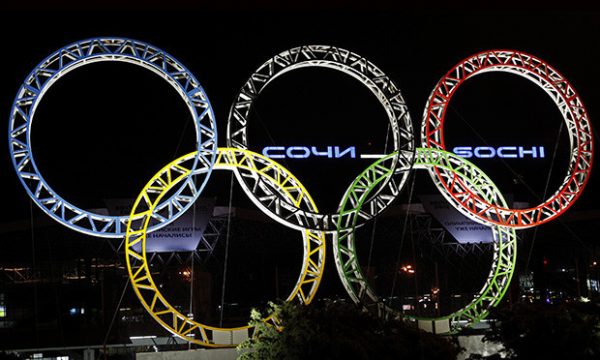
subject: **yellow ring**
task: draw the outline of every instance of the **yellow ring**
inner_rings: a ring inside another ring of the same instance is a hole
[[[191,165],[196,153],[195,152],[183,156],[171,162],[154,175],[136,199],[127,225],[125,250],[128,273],[135,292],[142,304],[156,321],[173,334],[198,345],[213,347],[229,347],[234,346],[249,336],[251,327],[247,326],[231,328],[223,328],[205,325],[194,320],[176,310],[162,295],[152,278],[146,254],[146,239],[147,229],[151,220],[156,221],[154,211],[161,199],[175,186],[183,181],[192,181],[193,173]],[[229,170],[236,168],[247,170],[269,184],[277,188],[285,201],[296,206],[303,202],[317,212],[317,207],[306,190],[289,171],[269,158],[247,150],[228,148],[219,148],[214,166],[215,170]],[[303,230],[303,238],[304,252],[302,270],[296,285],[286,300],[290,301],[296,298],[303,304],[309,304],[315,295],[321,280],[325,263],[325,234],[319,231]],[[263,321],[274,321],[270,316]]]

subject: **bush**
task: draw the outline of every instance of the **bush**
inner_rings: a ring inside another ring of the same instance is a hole
[[[255,326],[254,337],[241,344],[238,349],[242,354],[238,359],[249,360],[258,359],[262,360],[331,359],[389,359],[454,360],[461,349],[455,343],[441,337],[421,331],[398,320],[384,320],[368,312],[362,311],[354,305],[332,302],[304,306],[291,304],[271,305],[270,313],[274,313],[284,330],[279,332],[274,326],[267,325],[261,321],[263,315],[256,311],[252,312],[250,325]]]
[[[498,320],[492,327],[490,333],[485,336],[484,341],[501,342],[507,350],[511,359],[538,359],[551,360],[555,359],[584,360],[600,359],[600,303],[571,303],[556,305],[521,303],[510,308],[495,310],[492,316]]]

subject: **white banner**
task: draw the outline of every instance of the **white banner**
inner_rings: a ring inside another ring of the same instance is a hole
[[[215,202],[215,198],[200,198],[195,201],[193,206],[180,216],[177,220],[166,226],[147,235],[146,252],[172,252],[176,251],[185,252],[193,251],[197,248],[202,236],[213,213]],[[129,215],[133,201],[132,199],[106,199],[104,201],[110,215]]]
[[[424,195],[420,196],[421,201],[425,210],[429,213],[460,243],[484,243],[493,241],[493,235],[490,227],[476,223],[460,213],[440,194],[434,195]]]

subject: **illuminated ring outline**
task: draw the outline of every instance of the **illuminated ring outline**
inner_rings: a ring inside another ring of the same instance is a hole
[[[202,170],[195,170],[190,166],[196,154],[192,153],[174,160],[158,172],[146,185],[136,200],[131,213],[131,219],[127,225],[125,252],[129,276],[135,292],[142,304],[155,320],[171,333],[195,344],[212,347],[229,347],[235,345],[236,339],[247,338],[251,326],[230,328],[221,328],[202,324],[177,311],[163,296],[153,280],[146,253],[146,235],[148,226],[154,219],[155,206],[163,196],[179,183],[191,177],[202,175]],[[214,166],[216,170],[240,168],[246,173],[251,173],[268,183],[279,188],[282,194],[298,206],[302,202],[309,203],[312,211],[318,211],[314,202],[307,192],[300,197],[296,194],[301,190],[290,185],[285,178],[271,177],[274,168],[276,174],[285,169],[270,159],[247,150],[224,148],[219,148]],[[287,300],[297,299],[304,304],[310,303],[315,295],[321,280],[324,268],[326,247],[325,236],[323,232],[303,230],[303,242],[304,252],[302,270],[298,280]],[[227,343],[216,343],[214,337],[222,337],[226,336],[232,341]],[[269,317],[265,321],[274,321]]]
[[[576,201],[588,181],[592,165],[593,155],[593,139],[591,126],[585,106],[576,91],[566,78],[544,61],[534,56],[522,52],[510,50],[492,50],[479,53],[463,60],[448,72],[438,83],[431,94],[424,112],[421,135],[423,147],[445,150],[443,127],[448,104],[460,85],[469,78],[483,73],[494,72],[505,72],[515,74],[531,81],[548,93],[561,112],[568,132],[570,147],[570,159],[568,172],[559,189],[549,198],[539,205],[526,209],[511,209],[506,206],[500,206],[478,196],[468,189],[466,193],[459,193],[450,188],[446,189],[442,186],[443,178],[452,175],[434,166],[429,172],[439,190],[466,216],[476,222],[488,225],[496,224],[519,228],[529,228],[549,221],[560,215]]]
[[[334,46],[318,45],[307,45],[286,50],[268,60],[255,71],[241,89],[232,105],[228,119],[227,136],[228,147],[248,149],[247,125],[254,100],[269,83],[281,75],[296,69],[310,67],[321,67],[340,71],[358,80],[372,92],[383,106],[390,122],[392,138],[392,152],[399,152],[404,159],[394,158],[395,162],[411,163],[414,152],[414,139],[410,117],[404,100],[399,90],[392,80],[375,65],[362,56]],[[274,202],[269,199],[269,203],[264,205],[269,210],[268,214],[276,221],[296,229],[310,229],[333,232],[337,229],[339,214],[321,214],[312,212],[308,209],[285,205],[279,206],[280,200]],[[406,181],[407,174],[403,172],[399,173],[392,172],[379,189],[373,192],[363,208],[359,224],[363,223],[379,214],[390,204]],[[246,183],[238,170],[233,169],[240,183]],[[246,192],[250,198],[255,196],[250,192]],[[398,175],[393,180],[391,175]],[[344,218],[341,223],[347,223]]]
[[[430,322],[432,328],[439,327],[455,332],[461,329],[475,324],[487,316],[490,309],[499,303],[508,289],[516,265],[517,237],[514,228],[498,225],[493,225],[492,229],[494,236],[494,254],[492,267],[485,284],[473,301],[464,307],[448,315],[436,318],[423,318],[404,315],[384,304],[379,297],[370,286],[361,269],[356,252],[354,230],[341,228],[334,236],[333,250],[336,268],[345,289],[354,302],[388,315],[413,319],[420,322]],[[428,169],[434,166],[453,172],[467,184],[469,188],[480,196],[491,201],[499,201],[499,205],[506,206],[505,200],[490,178],[473,164],[462,158],[449,152],[426,148],[417,148],[413,169]],[[382,158],[364,171],[353,183],[351,187],[362,186],[364,177],[374,182],[383,181],[384,175],[373,180],[371,167],[385,167],[386,158]],[[340,205],[340,209],[344,210],[349,198],[345,197]],[[359,201],[364,199],[368,194],[368,189]],[[406,167],[403,171],[410,171],[411,167]],[[397,156],[393,154],[387,157]]]
[[[35,163],[31,147],[31,129],[36,109],[47,90],[64,75],[77,68],[91,63],[109,61],[120,61],[140,66],[158,75],[169,83],[184,100],[192,116],[195,128],[197,156],[192,167],[205,169],[205,178],[186,189],[187,183],[182,185],[180,189],[158,206],[166,210],[164,215],[150,230],[155,230],[172,222],[186,210],[200,194],[208,179],[217,151],[217,134],[213,111],[207,96],[196,78],[178,61],[166,52],[144,42],[123,38],[93,38],[71,44],[60,49],[49,56],[36,66],[28,76],[19,90],[12,106],[9,124],[9,146],[13,165],[21,182],[32,200],[48,215],[62,224],[74,230],[90,235],[113,238],[123,237],[129,216],[112,216],[94,213],[80,208],[70,203],[57,194],[42,177]]]

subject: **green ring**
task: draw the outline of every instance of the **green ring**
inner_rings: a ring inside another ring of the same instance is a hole
[[[500,225],[493,226],[494,240],[494,261],[489,275],[478,296],[466,306],[446,316],[429,318],[404,315],[384,304],[371,288],[359,265],[356,252],[354,232],[362,205],[371,191],[393,171],[408,171],[412,168],[395,169],[386,164],[399,154],[393,153],[378,160],[361,173],[350,186],[341,202],[338,210],[340,214],[349,215],[353,226],[345,229],[345,225],[340,223],[334,236],[333,247],[336,267],[345,288],[352,300],[368,308],[376,308],[380,313],[410,319],[421,322],[431,322],[432,329],[441,325],[446,325],[450,332],[456,332],[462,328],[471,326],[479,322],[489,314],[489,310],[500,302],[508,289],[516,264],[517,237],[514,229]],[[417,148],[412,169],[425,169],[435,166],[449,170],[461,178],[471,190],[488,201],[498,200],[500,206],[506,206],[506,202],[499,190],[488,176],[473,164],[464,159],[446,151],[428,148]],[[353,209],[345,209],[351,197],[360,205]],[[448,198],[450,194],[442,194]]]

